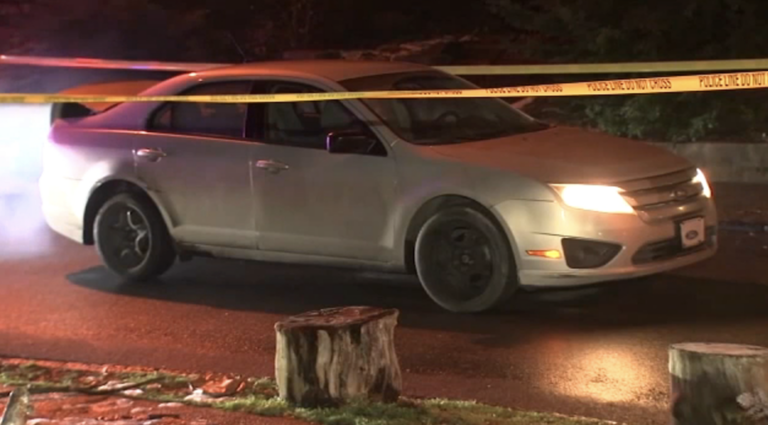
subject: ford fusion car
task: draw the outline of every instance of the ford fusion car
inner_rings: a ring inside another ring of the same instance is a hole
[[[45,218],[52,229],[78,242],[95,246],[107,268],[129,281],[145,281],[163,274],[177,261],[198,256],[364,268],[416,274],[430,297],[443,308],[456,312],[479,312],[505,304],[519,287],[564,287],[645,276],[691,265],[713,255],[717,247],[715,206],[705,176],[693,164],[659,147],[577,128],[555,127],[536,120],[497,98],[412,98],[239,104],[138,102],[117,104],[97,113],[75,103],[58,107],[44,152],[43,172],[40,182]],[[182,75],[150,87],[142,95],[212,95],[477,88],[467,81],[426,66],[390,62],[298,61],[241,65]]]

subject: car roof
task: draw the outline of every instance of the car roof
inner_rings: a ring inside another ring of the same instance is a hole
[[[202,77],[245,77],[255,74],[261,75],[273,73],[277,75],[289,73],[300,73],[313,75],[337,82],[351,79],[384,74],[433,70],[430,66],[401,62],[350,60],[289,60],[285,61],[275,61],[254,63],[211,69],[195,73]]]
[[[268,76],[283,77],[290,76],[310,79],[321,79],[328,80],[338,83],[345,80],[380,75],[414,72],[436,71],[435,68],[424,65],[402,62],[373,61],[361,60],[294,60],[259,62],[203,70],[179,75],[153,85],[140,93],[132,93],[147,96],[176,94],[191,86],[207,80],[212,81],[232,79],[247,79],[251,77],[261,77]],[[142,110],[144,105],[128,102],[118,106],[114,112],[120,114],[124,112],[126,108]],[[99,110],[103,110],[115,104],[99,105]]]
[[[62,95],[82,95],[105,96],[134,96],[158,84],[159,80],[124,80],[122,81],[116,81],[82,85],[69,88],[58,93]],[[115,102],[85,102],[83,105],[94,111],[100,112],[115,104]]]

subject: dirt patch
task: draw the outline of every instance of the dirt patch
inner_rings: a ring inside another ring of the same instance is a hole
[[[28,425],[107,425],[141,425],[145,424],[172,425],[190,424],[199,425],[238,425],[243,424],[284,425],[303,424],[306,422],[284,418],[272,418],[256,416],[241,412],[230,412],[212,408],[198,407],[177,403],[162,403],[146,400],[137,400],[114,396],[89,396],[80,394],[52,393],[31,396],[32,408],[29,417]],[[0,408],[4,408],[6,400],[0,400]]]
[[[193,374],[152,369],[50,362],[33,362],[17,359],[0,360],[0,384],[5,389],[0,394],[0,408],[4,408],[14,387],[29,388],[32,411],[28,425],[76,425],[231,424],[290,424],[313,423],[328,425],[436,425],[440,424],[463,425],[543,425],[578,425],[611,423],[595,420],[532,412],[525,412],[464,401],[404,398],[391,404],[354,401],[338,408],[320,409],[302,409],[288,404],[279,398],[277,388],[271,379],[208,373]]]

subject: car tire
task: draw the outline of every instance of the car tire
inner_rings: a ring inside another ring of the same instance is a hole
[[[433,301],[448,311],[459,313],[475,313],[491,310],[509,301],[519,285],[516,264],[510,243],[504,232],[490,215],[474,206],[452,206],[438,212],[425,223],[418,234],[415,250],[415,262],[417,273],[423,287]]]
[[[166,273],[174,263],[177,257],[173,242],[161,214],[152,202],[144,197],[133,194],[123,193],[111,198],[102,206],[97,214],[94,226],[94,233],[96,248],[105,266],[111,271],[129,281],[144,282]]]

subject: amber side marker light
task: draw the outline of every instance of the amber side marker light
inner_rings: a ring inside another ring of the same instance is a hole
[[[546,258],[551,259],[561,259],[562,257],[560,251],[556,250],[529,250],[525,252],[530,256]]]

